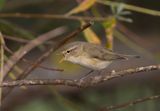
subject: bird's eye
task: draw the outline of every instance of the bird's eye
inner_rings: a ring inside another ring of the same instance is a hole
[[[70,53],[70,51],[67,51],[67,53]]]

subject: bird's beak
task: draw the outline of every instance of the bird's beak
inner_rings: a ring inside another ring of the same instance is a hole
[[[63,53],[57,53],[58,56],[61,56],[63,57],[60,59],[58,63],[62,63],[64,60],[64,56]],[[62,55],[63,55],[63,56],[62,56]]]
[[[64,61],[64,57],[62,57],[59,62],[60,63],[62,63]]]

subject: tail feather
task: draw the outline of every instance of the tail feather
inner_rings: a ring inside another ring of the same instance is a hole
[[[119,58],[122,59],[128,60],[130,58],[140,58],[140,56],[136,55],[128,55],[118,54]]]

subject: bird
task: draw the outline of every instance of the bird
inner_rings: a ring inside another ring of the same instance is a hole
[[[79,41],[74,41],[76,42],[72,42],[65,45],[61,52],[61,53],[63,56],[61,60],[61,62],[64,61],[68,61],[72,63],[82,65],[80,66],[86,67],[93,70],[102,70],[108,67],[113,61],[122,60],[128,60],[130,58],[138,58],[141,56],[135,55],[128,55],[116,53],[111,50],[110,50],[106,48],[101,45],[87,42]]]

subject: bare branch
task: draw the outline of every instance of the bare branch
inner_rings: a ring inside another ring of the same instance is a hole
[[[6,39],[17,42],[22,43],[29,43],[30,41],[31,40],[20,38],[21,37],[16,37],[8,35],[3,35],[5,39]],[[53,43],[50,41],[46,41],[47,42],[43,43],[49,45]]]
[[[52,68],[44,66],[40,64],[39,64],[35,67],[38,67],[46,70],[57,71],[61,71],[61,72],[65,70],[57,68]],[[22,58],[22,61],[31,65],[35,64],[29,60],[28,60],[24,58]],[[6,51],[7,51],[11,54],[14,54],[13,51],[12,51],[5,45],[4,47]]]
[[[59,79],[43,80],[24,80],[10,81],[12,82],[7,81],[3,82],[3,83],[0,87],[6,87],[23,86],[40,85],[60,85],[76,87],[84,87],[93,86],[97,84],[102,83],[109,80],[116,78],[119,78],[124,76],[131,75],[142,72],[148,72],[156,70],[160,70],[160,64],[156,65],[153,65],[141,67],[133,68],[120,71],[114,72],[109,73],[111,74],[98,75],[89,77],[85,79],[76,80],[66,79]],[[147,73],[142,73],[145,74]]]
[[[0,86],[3,82],[4,74],[4,48],[5,42],[1,32],[0,33]],[[2,104],[1,105],[2,101],[2,88],[0,88],[0,108]]]
[[[3,35],[5,39],[6,39],[18,42],[23,43],[28,43],[29,41],[30,40],[20,38],[7,35]]]
[[[24,13],[0,13],[0,18],[22,18],[31,19],[36,18],[51,19],[62,19],[75,20],[79,20],[94,21],[104,21],[108,18],[106,17],[93,17],[79,16],[67,16],[63,15],[49,14],[38,14]]]
[[[35,39],[31,41],[23,47],[19,49],[19,50],[14,53],[15,54],[11,56],[4,66],[4,79],[6,79],[6,78],[8,74],[8,73],[19,60],[26,54],[31,50],[37,46],[50,39],[57,36],[62,34],[65,30],[64,27],[60,27],[60,28],[55,29],[49,32],[42,35],[41,35]]]
[[[111,106],[107,107],[99,108],[101,109],[97,111],[109,111],[117,109],[124,108],[135,105],[141,103],[152,100],[159,99],[160,99],[160,95],[154,95],[152,96],[141,98],[131,101],[121,104]]]

